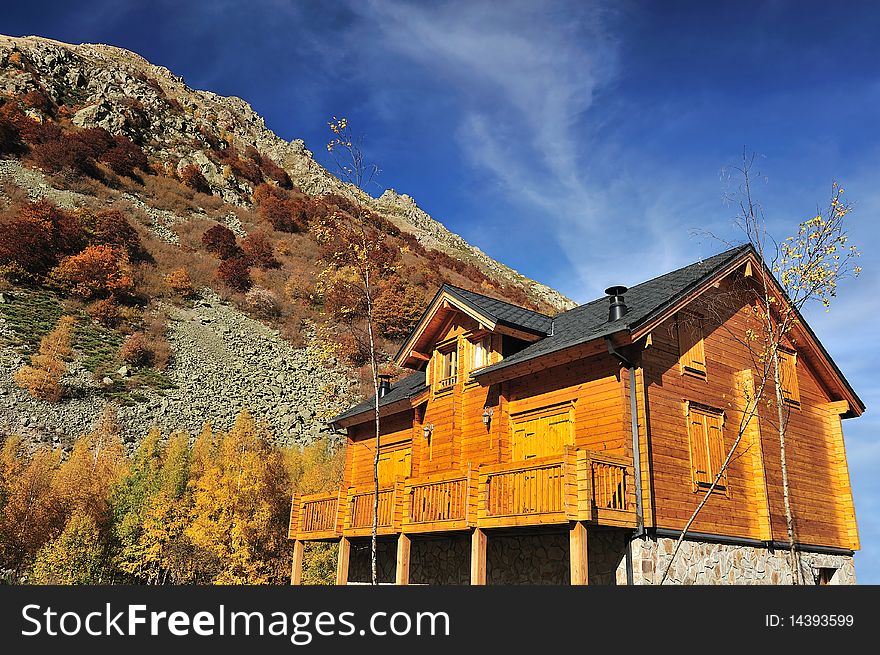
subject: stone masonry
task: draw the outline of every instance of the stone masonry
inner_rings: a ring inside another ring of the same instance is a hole
[[[723,584],[792,585],[792,571],[787,550],[686,540],[682,545],[664,584],[683,584],[716,585]],[[634,585],[658,584],[668,564],[675,544],[675,539],[661,537],[634,540],[632,544]],[[804,584],[813,584],[818,581],[821,569],[827,569],[831,584],[838,585],[856,584],[854,562],[851,556],[800,551],[799,558]],[[626,584],[625,561],[621,561],[617,571],[618,584]]]

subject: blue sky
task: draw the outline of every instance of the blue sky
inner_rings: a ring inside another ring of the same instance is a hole
[[[367,152],[382,168],[379,184],[414,196],[429,213],[494,257],[582,302],[596,297],[611,283],[633,284],[724,248],[716,238],[741,240],[731,221],[735,211],[723,203],[725,168],[736,163],[744,147],[761,154],[757,166],[766,179],[757,186],[774,236],[785,237],[828,196],[832,179],[840,180],[855,205],[850,238],[863,249],[861,278],[844,283],[830,312],[810,310],[808,320],[870,409],[862,418],[844,423],[863,549],[857,556],[857,574],[862,583],[880,583],[880,419],[880,386],[873,375],[880,367],[874,344],[880,330],[878,221],[880,154],[880,9],[871,3],[848,3],[844,9],[817,2],[659,3],[619,2],[486,2],[410,3],[391,0],[347,0],[331,3],[268,0],[195,2],[84,0],[76,3],[5,3],[0,12],[0,33],[34,34],[72,42],[102,42],[129,48],[185,77],[190,86],[247,99],[282,138],[302,138],[322,162],[330,115],[346,115],[365,138]]]

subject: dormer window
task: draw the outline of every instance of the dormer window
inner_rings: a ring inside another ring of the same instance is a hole
[[[491,338],[488,334],[471,343],[471,372],[485,367],[490,364],[491,344]]]
[[[439,392],[452,387],[458,382],[458,357],[457,340],[450,343],[442,345],[437,347],[435,374],[435,390]]]

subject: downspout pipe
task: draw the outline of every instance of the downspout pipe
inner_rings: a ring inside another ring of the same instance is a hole
[[[636,527],[634,538],[642,537],[645,533],[643,508],[642,485],[640,447],[636,382],[635,373],[635,365],[615,347],[610,337],[606,336],[605,339],[608,352],[628,368],[630,383],[631,426],[634,467],[636,505]]]

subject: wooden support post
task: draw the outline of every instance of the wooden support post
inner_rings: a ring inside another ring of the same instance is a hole
[[[301,585],[302,575],[302,567],[304,547],[304,542],[300,540],[296,540],[294,544],[293,558],[291,572],[291,577],[290,581],[291,585]]]
[[[571,585],[588,585],[588,535],[585,523],[576,520],[570,530],[570,563]]]
[[[411,538],[405,534],[400,534],[398,540],[397,548],[396,571],[396,577],[395,581],[397,585],[408,585],[410,577],[410,558]]]
[[[350,547],[350,541],[347,537],[342,537],[339,544],[337,568],[336,584],[343,586],[348,584]]]
[[[486,585],[486,558],[487,538],[485,532],[479,528],[476,527],[472,535],[471,552],[471,585]]]

